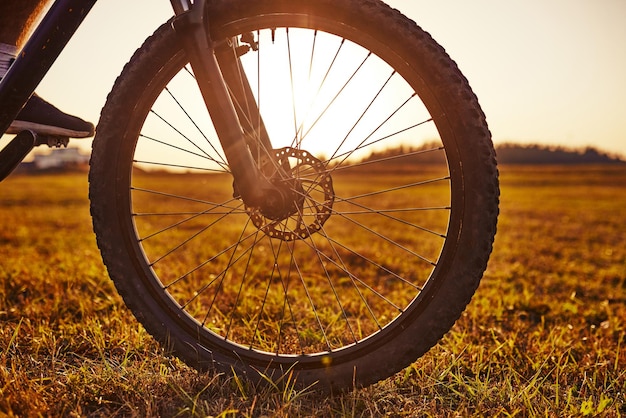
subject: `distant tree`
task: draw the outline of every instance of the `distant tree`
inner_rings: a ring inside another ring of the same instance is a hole
[[[570,149],[559,146],[548,146],[535,144],[525,145],[510,143],[496,145],[497,161],[502,164],[537,164],[546,165],[553,164],[557,165],[564,164],[626,164],[621,158],[602,152],[593,147],[589,147],[577,149]],[[441,163],[444,156],[443,152],[430,152],[441,147],[436,143],[427,143],[417,147],[410,147],[402,146],[373,152],[362,161],[377,161],[389,159],[389,166]]]
[[[563,147],[553,147],[534,144],[528,145],[507,143],[496,146],[496,149],[498,162],[505,164],[625,164],[626,162],[617,157],[611,156],[592,147],[587,147],[583,149],[567,149]]]

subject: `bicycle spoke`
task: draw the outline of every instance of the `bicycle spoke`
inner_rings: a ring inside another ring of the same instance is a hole
[[[138,160],[134,160],[133,163],[144,165],[159,166],[157,167],[168,168],[182,169],[212,173],[224,173],[227,171],[202,167],[187,165],[168,163],[158,162],[154,161]]]
[[[337,214],[344,219],[348,220],[358,226],[370,233],[396,247],[404,251],[408,254],[421,260],[433,266],[436,266],[436,263],[421,255],[413,251],[390,238],[359,222],[349,217],[345,216],[341,213]]]
[[[430,234],[443,239],[446,239],[447,237],[445,234],[433,231],[431,229],[427,228],[421,226],[398,218],[394,216],[392,216],[385,212],[370,209],[363,205],[362,205],[353,202],[351,203],[363,209],[366,209],[370,214],[373,213],[379,214],[384,217],[390,220],[410,227]],[[346,216],[346,212],[341,212],[340,216]]]
[[[371,56],[370,52],[363,60],[359,65],[356,70],[352,73],[348,79],[337,92],[322,111],[319,115],[313,122],[307,131],[302,135],[302,139],[306,138],[306,137],[328,111],[331,107],[354,78],[359,71]]]
[[[205,140],[205,141],[217,155],[221,155],[220,154],[213,144],[191,116],[190,115],[187,110],[183,107],[179,101],[166,85],[165,90],[174,101],[177,105],[180,110],[184,113],[187,118],[193,125]],[[227,164],[224,158],[221,158],[221,166],[226,166]],[[192,141],[188,139],[188,141],[195,145]],[[161,118],[158,114],[157,117]]]
[[[418,156],[435,152],[440,152],[444,150],[443,147],[437,147],[429,149],[413,151],[400,154],[392,156],[373,159],[368,160],[355,163],[352,163],[348,165],[343,164],[333,169],[333,171],[338,171],[370,165],[377,164],[392,162],[399,159],[403,159]],[[340,155],[335,158],[339,158],[344,155]]]
[[[364,304],[367,310],[374,321],[378,329],[383,329],[371,306],[367,301],[359,288],[354,281],[357,281],[365,285],[366,288],[371,291],[377,296],[397,309],[401,311],[398,307],[386,298],[352,274],[344,262],[342,257],[333,244],[332,240],[322,231],[321,235],[327,239],[330,244],[333,253],[340,263],[338,263],[329,256],[322,252],[316,250],[316,252],[320,258],[320,262],[323,264],[322,257],[336,266],[347,274],[362,303]],[[340,301],[338,301],[342,310],[343,315],[354,339],[355,344],[358,341],[355,336],[349,324],[349,321]]]
[[[243,290],[251,260],[256,246],[252,245],[247,252],[247,260],[242,274],[238,291],[232,308],[230,312],[230,321],[224,336],[225,339],[229,339],[231,329],[233,326],[235,316]]]
[[[181,151],[192,156],[198,157],[209,160],[209,161],[217,163],[219,165],[227,172],[229,171],[228,166],[205,153],[199,154],[189,150],[183,148],[155,138],[142,134],[140,134],[140,137],[171,148],[177,150]]]
[[[201,234],[205,232],[212,227],[215,223],[219,222],[219,219],[209,224],[188,238],[184,240],[177,245],[172,248],[164,254],[151,263],[151,266],[153,266],[165,258],[169,256],[175,252],[179,250],[186,244],[190,242],[195,238],[196,238]],[[144,241],[148,238],[145,238],[140,241]],[[225,216],[227,215],[222,215]]]
[[[332,160],[336,155],[352,133],[356,128],[359,123],[360,123],[379,97],[382,92],[388,84],[391,78],[396,74],[394,70],[389,77],[385,81],[381,88],[377,91],[374,97],[370,102],[365,109],[354,123],[342,141],[340,142],[335,151],[330,158]],[[385,122],[384,122],[362,141],[362,143],[357,146],[357,149],[371,137]],[[349,153],[345,158],[347,159],[353,153]],[[392,118],[390,116],[388,119]]]
[[[375,191],[345,198],[341,198],[342,201],[347,202],[352,202],[358,199],[361,199],[366,197],[370,197],[378,195],[395,191],[404,190],[411,188],[422,186],[430,185],[438,182],[447,181],[451,178],[447,177],[442,177],[416,182],[403,185],[382,190]]]
[[[352,274],[336,248],[333,246],[336,244],[346,249],[351,253],[362,257],[378,267],[381,271],[387,269],[343,246],[339,243],[326,235],[322,234],[331,244],[332,250],[339,262],[318,249],[313,240],[307,240],[305,244],[314,250],[329,286],[338,305],[347,327],[351,334],[354,342],[359,341],[355,335],[345,310],[333,283],[332,284],[331,276],[324,266],[326,261],[335,266],[348,275],[363,304],[376,324],[378,330],[383,328],[372,308],[365,298],[357,283],[364,287],[381,300],[388,304],[395,310],[401,313],[403,309],[369,285],[363,280]],[[393,275],[421,292],[421,288],[392,272],[387,270],[388,273]],[[314,306],[314,303],[309,296],[310,303]],[[321,321],[316,313],[316,317],[321,324]],[[314,309],[315,313],[318,310]]]
[[[343,202],[356,206],[363,211],[352,211],[348,212],[343,210],[337,213],[343,216],[358,214],[378,214],[388,219],[420,230],[444,239],[446,238],[445,234],[439,233],[390,215],[392,213],[422,211],[451,210],[450,206],[436,207],[422,207],[412,208],[390,209],[375,209],[356,202],[356,200],[397,191],[407,190],[415,187],[424,186],[443,181],[449,180],[449,177],[427,180],[390,188],[344,198],[345,197],[336,197],[334,202],[339,203]],[[323,205],[323,202],[313,201],[318,205]],[[304,196],[309,196],[306,192],[300,194]]]
[[[334,254],[341,262],[339,263],[326,254],[319,252],[320,256],[336,266],[347,274],[358,293],[361,300],[376,323],[377,326],[380,330],[382,327],[371,306],[365,298],[355,282],[359,283],[376,296],[392,307],[400,313],[404,310],[365,282],[350,272],[349,267],[344,262],[334,245],[336,242],[326,235],[322,234],[328,241],[331,245]],[[373,260],[367,260],[371,262]]]
[[[319,263],[325,275],[325,277],[332,291],[333,296],[339,307],[341,312],[341,317],[345,320],[346,326],[349,332],[353,339],[353,342],[357,342],[357,339],[351,326],[345,309],[341,301],[336,288],[328,271],[323,261],[324,253],[318,250],[313,240],[310,241],[310,242],[318,258]]]
[[[267,303],[267,299],[270,291],[271,284],[273,279],[277,273],[277,267],[278,263],[275,262],[270,273],[268,278],[267,283],[259,311],[257,316],[257,320],[255,321],[255,325],[248,347],[252,349],[254,345],[254,339],[257,334],[265,308]],[[279,243],[280,246],[283,243]],[[279,333],[280,336],[280,330]]]
[[[283,245],[290,245],[282,242],[278,243],[278,249],[276,249],[274,244],[270,239],[270,246],[274,255],[274,265],[272,273],[276,272],[280,280],[283,292],[283,304],[281,312],[279,329],[276,347],[276,354],[280,353],[281,342],[282,342],[281,338],[283,333],[285,320],[285,311],[288,309],[291,322],[294,328],[301,354],[305,352],[305,346],[300,336],[300,332],[294,313],[292,306],[289,300],[289,287],[292,270],[296,265],[292,255],[285,275],[282,275],[280,265],[276,261]],[[285,283],[284,277],[287,277],[287,283]],[[268,290],[269,288],[269,282],[268,283]]]
[[[191,139],[177,128],[171,123],[158,113],[151,108],[150,113],[154,115],[163,122],[184,139],[193,146],[200,151],[200,153],[204,155],[211,160],[219,163],[219,162],[215,160],[202,148],[198,145]]]
[[[253,237],[258,236],[258,233],[251,234],[242,239],[245,229],[240,237],[233,245],[228,248],[223,250],[220,254],[213,257],[201,265],[203,266],[232,250],[227,266],[215,279],[220,279],[220,283],[216,291],[212,302],[208,309],[202,324],[206,323],[210,314],[211,309],[215,302],[217,295],[230,266],[246,254],[254,245],[254,243],[249,246],[248,249],[244,250],[239,257],[235,258],[237,248],[244,242]],[[186,301],[182,306],[183,309],[189,305],[205,292],[215,280],[212,280],[210,283],[205,285],[201,288],[196,290],[194,296]],[[193,270],[197,271],[200,266]],[[189,276],[188,272],[185,276]],[[170,288],[173,284],[169,284]],[[180,281],[181,277],[178,281]]]
[[[170,283],[164,286],[165,290],[177,284],[194,273],[198,271],[219,258],[223,255],[237,247],[240,243],[240,242],[244,242],[258,234],[255,232],[245,237],[241,241],[236,242],[228,247],[223,249],[215,254],[215,255],[196,266]]]
[[[142,188],[136,187],[131,187],[131,191],[140,192],[170,198],[177,199],[188,202],[199,203],[206,205],[217,207],[226,207],[230,209],[234,210],[238,209],[241,205],[241,203],[235,199],[229,201],[224,203],[217,203],[205,200],[193,198],[186,196],[179,195]],[[226,205],[232,202],[237,202],[237,207],[229,207]]]
[[[369,143],[367,141],[384,125],[389,121],[416,96],[415,92],[410,98],[405,101],[399,106],[382,122],[353,149],[343,154],[340,162],[335,164],[335,169],[340,166],[351,156],[357,151],[362,149],[367,146],[373,145],[373,144],[392,137],[402,132],[406,131],[427,122],[425,121],[412,127],[406,128],[398,132],[392,134],[373,142]],[[339,149],[338,147],[336,151],[328,160],[331,161],[340,157],[336,156]]]
[[[289,33],[289,28],[285,28],[286,34],[286,39],[287,53],[289,68],[289,77],[291,88],[291,96],[293,117],[294,131],[294,138],[298,138],[298,123],[296,103],[294,79],[292,58],[291,49],[291,45]],[[295,147],[298,148],[298,143],[296,139]]]
[[[314,319],[317,324],[325,342],[327,347],[328,351],[332,351],[332,347],[330,346],[328,338],[321,319],[316,305],[312,298],[310,290],[303,278],[303,275],[300,269],[294,256],[294,253],[291,247],[288,246],[294,266],[301,284],[305,292],[308,302],[312,308],[312,312]]]

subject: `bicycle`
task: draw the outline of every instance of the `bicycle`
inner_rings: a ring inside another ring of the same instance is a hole
[[[452,327],[472,297],[487,266],[496,230],[499,192],[495,155],[484,115],[468,83],[444,49],[411,20],[377,0],[170,0],[175,13],[134,54],[116,81],[103,108],[93,144],[89,177],[93,226],[104,263],[127,307],[168,352],[194,367],[244,375],[255,381],[293,376],[299,384],[337,390],[371,384],[404,368],[428,351]],[[0,131],[5,131],[96,0],[57,0],[0,85]],[[66,138],[45,138],[23,131],[0,154],[1,179],[35,146],[66,144]]]

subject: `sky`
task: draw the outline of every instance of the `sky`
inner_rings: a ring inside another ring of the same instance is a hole
[[[387,0],[390,5],[400,10],[433,36],[448,52],[468,79],[484,110],[496,144],[506,142],[535,143],[573,147],[591,146],[626,157],[626,4],[625,0],[514,0],[510,1],[492,0]],[[100,0],[37,90],[38,94],[67,112],[75,114],[96,123],[108,92],[121,69],[141,42],[172,14],[168,0]],[[88,139],[73,142],[89,149]]]
[[[432,35],[447,50],[469,80],[486,114],[495,142],[515,141],[525,143],[532,142],[571,146],[594,146],[626,156],[626,0],[526,0],[509,1],[487,0],[455,1],[389,0],[390,4],[404,12]]]

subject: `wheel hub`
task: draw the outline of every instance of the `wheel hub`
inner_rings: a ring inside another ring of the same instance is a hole
[[[304,239],[321,230],[331,214],[334,200],[334,191],[331,177],[327,172],[325,165],[319,160],[306,151],[287,147],[273,151],[276,168],[275,172],[270,181],[276,187],[271,195],[266,196],[262,207],[246,207],[247,211],[254,225],[270,237],[288,241]]]

